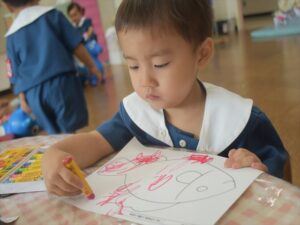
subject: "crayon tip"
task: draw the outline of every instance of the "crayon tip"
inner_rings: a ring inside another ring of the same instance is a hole
[[[68,156],[67,157],[63,159],[63,163],[64,165],[68,165],[72,160],[72,157]]]
[[[96,194],[92,193],[87,196],[86,197],[90,200],[91,200],[95,198],[95,195]]]

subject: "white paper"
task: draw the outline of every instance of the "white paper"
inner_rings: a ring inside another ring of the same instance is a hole
[[[193,152],[176,151],[167,149],[155,148],[148,148],[141,145],[134,139],[119,153],[110,161],[86,178],[97,197],[93,200],[87,200],[82,196],[65,200],[79,208],[101,214],[108,215],[143,224],[179,225],[214,224],[221,217],[246,189],[261,172],[257,170],[249,168],[245,168],[236,170],[224,168],[224,164],[225,158],[214,155],[205,155]]]

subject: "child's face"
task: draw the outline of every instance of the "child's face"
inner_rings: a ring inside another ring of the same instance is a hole
[[[80,21],[83,16],[81,12],[77,8],[73,8],[73,9],[69,11],[69,16],[72,22],[76,24],[76,25],[79,24]]]
[[[118,34],[121,47],[128,66],[131,80],[134,90],[144,99],[150,103],[154,108],[159,109],[177,108],[185,104],[191,97],[196,96],[199,91],[199,86],[196,80],[198,71],[204,66],[201,62],[200,45],[197,50],[193,49],[192,45],[186,41],[174,31],[170,32],[158,32],[148,29],[129,29],[126,32],[121,30]]]

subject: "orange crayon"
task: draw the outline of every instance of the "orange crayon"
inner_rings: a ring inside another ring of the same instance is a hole
[[[63,161],[64,166],[70,170],[80,178],[84,185],[82,192],[84,193],[86,197],[90,200],[95,198],[95,194],[93,192],[91,188],[87,182],[82,172],[79,167],[72,158],[72,157],[68,156],[70,157],[66,157]]]

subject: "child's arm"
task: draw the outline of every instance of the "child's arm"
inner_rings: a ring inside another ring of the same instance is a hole
[[[266,165],[262,163],[260,159],[252,152],[244,148],[240,148],[236,149],[233,149],[229,151],[228,158],[225,162],[225,167],[230,168],[237,169],[247,167],[251,167],[256,169],[261,170],[265,172],[268,172],[268,169]]]
[[[74,50],[74,54],[78,57],[81,62],[83,62],[88,69],[91,73],[96,75],[100,81],[102,78],[101,72],[100,72],[92,59],[90,55],[87,51],[83,44],[79,44]]]
[[[55,144],[48,149],[45,153],[43,157],[42,164],[42,169],[45,181],[46,186],[49,192],[60,196],[63,195],[69,196],[79,194],[83,186],[81,180],[74,174],[64,167],[63,163],[63,159],[67,156],[71,156],[81,168],[85,168],[93,164],[105,156],[110,154],[114,151],[110,144],[106,140],[101,134],[96,131],[87,133],[77,134],[67,138]]]
[[[94,31],[92,26],[90,26],[84,34],[84,39],[87,40],[91,37]]]
[[[27,113],[31,113],[31,110],[27,103],[24,93],[20,93],[19,96],[20,101],[20,105],[23,111]]]

